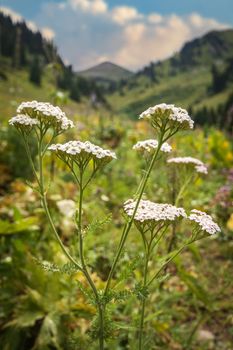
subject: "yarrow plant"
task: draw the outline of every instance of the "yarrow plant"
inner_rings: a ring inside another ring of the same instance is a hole
[[[142,141],[138,141],[133,147],[133,149],[140,152],[153,153],[154,150],[158,148],[158,141],[153,139],[149,139],[149,140]],[[172,151],[172,147],[166,142],[164,142],[161,147],[161,151],[167,153],[171,152]]]
[[[137,295],[141,304],[140,318],[137,330],[138,350],[143,349],[144,320],[146,309],[146,302],[149,296],[152,283],[158,278],[168,264],[190,244],[203,237],[217,233],[220,229],[210,216],[203,212],[193,209],[189,215],[184,208],[174,205],[166,203],[155,203],[149,200],[142,199],[149,178],[156,162],[160,157],[161,153],[169,153],[173,150],[166,141],[178,132],[182,130],[192,129],[194,124],[186,110],[172,105],[162,104],[151,107],[141,114],[139,118],[148,120],[154,129],[157,139],[151,139],[137,142],[133,149],[139,152],[139,156],[144,157],[148,160],[141,180],[133,198],[123,204],[125,222],[119,242],[104,289],[98,290],[86,261],[84,238],[86,230],[83,225],[83,202],[86,188],[99,172],[112,161],[118,160],[116,154],[110,150],[106,150],[88,141],[75,140],[64,143],[53,143],[56,137],[74,125],[59,108],[47,103],[33,101],[31,102],[24,102],[17,108],[17,115],[9,120],[9,124],[15,127],[23,139],[28,158],[32,168],[37,186],[35,190],[39,193],[43,207],[49,222],[51,230],[72,267],[74,271],[79,270],[85,278],[91,290],[91,300],[96,309],[97,315],[94,321],[91,333],[93,338],[98,340],[100,350],[104,350],[104,345],[113,331],[109,325],[108,312],[108,305],[113,298],[118,299],[112,282],[124,248],[131,229],[135,226],[141,236],[144,249],[144,258],[142,280],[135,282],[135,287],[131,292]],[[43,162],[46,152],[52,152],[65,164],[71,172],[78,186],[79,196],[76,209],[74,202],[60,201],[59,210],[69,204],[76,223],[78,246],[78,256],[73,256],[70,249],[66,247],[62,241],[50,212],[47,200],[48,189],[45,185],[44,167]],[[155,259],[153,252],[164,237],[170,234],[170,229],[174,223],[178,223],[181,221],[190,226],[191,235],[185,238],[183,244],[167,257],[154,275],[149,269],[151,259]],[[184,158],[172,158],[168,160],[168,164],[191,166],[199,173],[206,173],[207,169],[203,163],[190,157]],[[38,148],[38,155],[37,164],[33,164],[28,135],[36,137]]]
[[[201,161],[198,159],[191,157],[177,157],[173,158],[169,158],[167,162],[171,164],[174,164],[182,166],[186,168],[187,169],[192,168],[190,169],[194,168],[194,170],[198,173],[204,174],[208,174],[208,169],[206,165]]]

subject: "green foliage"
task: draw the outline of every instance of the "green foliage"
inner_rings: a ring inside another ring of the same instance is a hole
[[[24,145],[22,140],[14,129],[8,127],[5,129],[0,130],[0,138],[2,143],[5,142],[6,146],[4,149],[4,152],[1,152],[0,157],[0,162],[8,165],[10,173],[14,178],[18,177],[22,177],[28,179],[32,179],[32,171],[28,164],[28,160],[25,154]],[[34,139],[30,139],[29,143],[30,143],[31,150],[33,159],[35,159],[36,155],[36,144]]]
[[[79,271],[74,264],[70,263],[67,263],[62,266],[59,266],[53,263],[45,262],[46,261],[41,261],[35,258],[35,262],[43,269],[46,271],[51,272],[58,272],[64,274],[70,275],[74,274],[78,271]]]
[[[29,80],[36,85],[40,86],[41,85],[42,75],[42,70],[40,61],[38,56],[35,56],[31,64],[30,69],[29,76]]]
[[[106,218],[101,219],[97,219],[95,220],[84,228],[84,230],[83,234],[87,235],[88,234],[93,234],[101,232],[104,226],[112,221],[112,215],[110,214],[105,217]]]
[[[14,223],[4,220],[0,220],[0,235],[10,235],[14,234],[25,233],[25,231],[29,231],[37,230],[39,229],[38,224],[38,219],[35,215],[34,217],[29,217],[18,220],[17,219]]]
[[[226,30],[224,31],[214,31],[207,34],[184,45],[181,51],[169,59],[155,63],[151,63],[134,76],[127,80],[123,87],[116,87],[113,94],[108,96],[108,101],[112,106],[115,113],[119,113],[134,119],[148,106],[161,103],[161,95],[163,100],[171,101],[185,108],[192,108],[193,115],[198,124],[203,125],[217,125],[224,129],[224,122],[228,123],[227,102],[232,91],[232,68],[233,46],[233,30]],[[221,116],[222,121],[220,124],[218,118]],[[232,123],[232,118],[229,124],[229,127]]]

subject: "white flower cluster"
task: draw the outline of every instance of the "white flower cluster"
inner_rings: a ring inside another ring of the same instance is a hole
[[[208,233],[211,234],[211,235],[221,231],[220,227],[213,221],[212,217],[204,212],[194,209],[190,211],[192,212],[191,213],[188,218],[189,218],[189,220],[193,221],[198,224],[198,226],[202,229],[200,230]]]
[[[23,114],[19,114],[19,115],[13,117],[9,120],[9,124],[17,127],[20,126],[32,127],[37,124],[38,124],[38,120],[31,118],[28,116]]]
[[[92,159],[96,162],[108,163],[109,162],[113,159],[117,158],[115,153],[109,150],[105,150],[98,146],[93,144],[92,143],[88,141],[84,142],[78,141],[70,141],[64,144],[55,144],[51,145],[48,149],[52,151],[54,151],[62,158],[67,158],[78,162],[78,163],[86,161],[88,158],[88,160]]]
[[[31,117],[44,122],[48,125],[57,127],[60,130],[67,130],[68,128],[72,128],[74,125],[72,121],[67,118],[65,114],[58,106],[54,106],[49,103],[40,102],[36,101],[33,101],[29,102],[25,102],[21,103],[17,109],[17,113],[22,113],[27,115]]]
[[[141,200],[138,207],[134,220],[141,222],[141,223],[151,221],[159,222],[160,221],[174,221],[180,218],[186,218],[187,216],[183,208],[178,208],[174,206],[169,204],[165,204],[155,203],[148,200]],[[124,203],[124,210],[128,216],[132,216],[137,202],[131,199]]]
[[[194,121],[191,118],[186,110],[179,107],[177,107],[172,104],[168,104],[162,103],[149,108],[142,113],[140,114],[139,119],[147,119],[151,121],[152,125],[156,127],[160,127],[161,126],[161,122],[165,119],[167,119],[167,121],[170,121],[171,127],[178,127],[182,129],[192,129],[194,125]]]
[[[174,157],[176,158],[171,158],[167,160],[168,163],[172,163],[184,165],[193,166],[198,173],[207,174],[208,174],[208,170],[206,166],[203,162],[198,159],[191,157]]]
[[[134,150],[145,152],[149,152],[149,153],[158,147],[158,141],[153,139],[148,139],[150,140],[141,141],[137,142],[133,147]],[[172,147],[166,142],[164,143],[163,143],[160,150],[166,153],[168,153],[172,151]]]
[[[65,199],[63,200],[57,201],[57,203],[56,203],[58,208],[61,213],[62,214],[68,218],[72,218],[74,215],[76,211],[76,204],[73,200]]]

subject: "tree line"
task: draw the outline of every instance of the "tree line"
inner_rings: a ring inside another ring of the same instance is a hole
[[[94,102],[105,103],[105,100],[100,90],[94,82],[79,76],[73,71],[72,66],[66,66],[57,52],[57,49],[52,41],[47,41],[40,32],[32,32],[27,26],[25,22],[14,23],[10,17],[0,12],[0,56],[8,58],[11,66],[15,69],[27,69],[29,73],[28,77],[31,82],[39,86],[41,86],[45,68],[49,63],[56,67],[55,83],[56,87],[68,91],[69,97],[76,101],[80,101],[82,97],[90,97]],[[0,78],[7,79],[6,75],[0,68]]]

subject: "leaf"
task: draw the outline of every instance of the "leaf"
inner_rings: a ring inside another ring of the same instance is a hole
[[[124,281],[129,278],[134,276],[134,272],[140,265],[143,261],[143,257],[142,257],[139,255],[138,254],[135,258],[126,262],[124,262],[124,266],[122,270],[119,275],[118,280],[117,278],[117,283],[115,286],[115,287],[119,285],[122,281]]]
[[[111,222],[112,218],[111,213],[104,218],[105,219],[99,220],[95,220],[87,226],[84,230],[84,234],[92,234],[97,232],[106,224],[110,222]]]
[[[76,282],[78,286],[78,287],[82,293],[87,299],[89,303],[96,306],[96,301],[92,293],[87,290],[88,289],[84,287],[80,281],[76,281]]]
[[[56,264],[45,261],[42,261],[36,258],[34,258],[34,260],[38,266],[39,265],[42,269],[46,270],[45,271],[62,273],[66,274],[71,275],[80,270],[72,263],[67,263],[61,266],[56,265]]]
[[[145,323],[154,319],[155,317],[156,319],[159,315],[163,314],[163,310],[157,310],[156,312],[152,313],[148,316],[146,317],[144,321],[145,321]]]
[[[210,297],[209,293],[200,285],[197,279],[193,276],[184,271],[180,270],[178,271],[180,277],[183,281],[195,295],[195,296],[207,306],[210,307],[211,304]]]
[[[133,331],[137,331],[138,329],[139,328],[135,326],[131,326],[121,323],[119,323],[115,322],[114,325],[119,329],[129,330],[130,332],[130,330]]]
[[[18,220],[12,223],[8,221],[4,220],[0,220],[0,235],[8,235],[22,233],[29,230],[31,231],[38,230],[38,218],[34,216],[26,218],[19,220]]]
[[[58,329],[55,321],[52,317],[52,315],[47,315],[44,319],[42,325],[40,329],[40,332],[36,340],[35,347],[34,345],[33,349],[38,349],[42,350],[46,348],[48,345],[48,349],[52,347],[58,350],[62,350],[59,344]]]
[[[192,254],[195,260],[195,261],[200,262],[201,260],[201,255],[199,251],[198,246],[196,244],[192,244],[188,246],[188,248]]]
[[[43,318],[45,314],[44,313],[42,310],[26,310],[28,311],[24,311],[23,313],[16,317],[11,321],[5,324],[4,328],[12,327],[13,326],[17,328],[24,328],[33,326],[36,322],[38,320]]]

